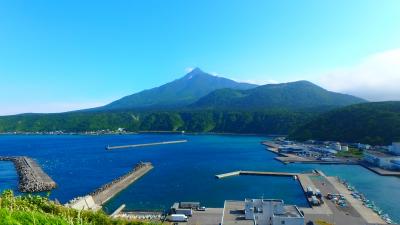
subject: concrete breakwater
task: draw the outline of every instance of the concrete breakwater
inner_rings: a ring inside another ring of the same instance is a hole
[[[19,190],[22,192],[40,192],[52,190],[56,187],[56,184],[41,168],[33,159],[23,156],[17,157],[0,157],[0,161],[12,161],[14,164],[19,177]]]
[[[153,169],[153,165],[149,162],[140,162],[130,171],[126,174],[122,176],[117,178],[110,182],[102,186],[91,193],[83,197],[78,197],[71,200],[65,206],[80,210],[84,209],[89,210],[93,210],[95,211],[101,209],[102,205],[131,184],[138,179],[143,176],[152,169]]]
[[[106,149],[109,150],[119,149],[130,148],[144,147],[149,146],[161,145],[172,144],[186,143],[188,141],[186,140],[178,140],[176,141],[172,141],[156,142],[152,143],[136,144],[131,145],[113,146],[106,146]]]
[[[130,171],[126,174],[120,177],[119,177],[95,190],[94,192],[90,193],[90,194],[93,198],[96,204],[101,205],[110,199],[118,193],[124,189],[132,183],[144,175],[148,172],[153,168],[153,165],[149,162],[145,162],[147,163],[140,162]]]
[[[245,175],[264,176],[291,176],[293,177],[298,175],[298,173],[281,172],[277,172],[259,171],[235,171],[233,172],[226,173],[224,174],[220,174],[216,175],[216,178],[220,179],[232,176]]]

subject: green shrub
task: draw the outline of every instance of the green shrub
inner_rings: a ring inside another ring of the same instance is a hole
[[[30,224],[37,225],[145,225],[151,223],[136,221],[132,221],[112,219],[106,215],[103,211],[99,211],[95,212],[86,210],[80,211],[62,206],[52,201],[48,200],[48,198],[36,195],[32,195],[14,196],[13,191],[7,190],[2,193],[0,200],[0,224],[5,225],[26,225]]]

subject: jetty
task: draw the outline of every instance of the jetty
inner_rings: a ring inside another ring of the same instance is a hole
[[[112,146],[107,146],[106,149],[109,150],[121,149],[130,148],[145,147],[149,146],[162,145],[172,144],[185,143],[188,141],[186,140],[177,140],[175,141],[170,141],[156,142],[152,143],[136,144],[130,145]]]
[[[135,166],[133,170],[132,170],[126,174],[116,179],[111,182],[104,185],[96,190],[90,194],[93,198],[95,203],[99,205],[103,204],[113,197],[118,193],[143,176],[152,169],[153,169],[153,165],[151,163],[147,162],[148,163],[139,163]]]
[[[48,191],[56,188],[56,184],[41,168],[34,160],[28,157],[24,156],[12,156],[8,157],[0,157],[0,161],[9,161],[13,162],[19,177],[19,190],[22,192],[39,192]]]
[[[293,177],[298,175],[298,173],[282,172],[278,172],[260,171],[235,171],[233,172],[232,172],[216,175],[216,178],[220,179],[232,176],[245,175],[264,176],[289,176]]]
[[[128,187],[131,184],[146,174],[155,167],[149,162],[139,162],[133,169],[123,176],[119,177],[97,189],[88,195],[81,197],[76,198],[67,203],[66,206],[80,210],[84,209],[95,210],[101,209],[102,205],[113,197],[121,191]]]

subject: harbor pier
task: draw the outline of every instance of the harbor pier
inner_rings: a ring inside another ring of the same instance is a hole
[[[56,188],[56,184],[41,168],[34,160],[28,157],[24,156],[11,156],[9,157],[0,157],[0,161],[11,161],[14,163],[17,173],[19,177],[19,190],[22,192],[39,192],[48,191]]]

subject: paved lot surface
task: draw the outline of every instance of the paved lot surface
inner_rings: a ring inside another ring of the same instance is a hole
[[[312,182],[313,186],[319,189],[324,197],[329,193],[339,193],[344,195],[348,203],[351,203],[346,207],[342,207],[338,206],[331,201],[325,198],[323,199],[325,203],[321,206],[329,208],[330,213],[328,213],[320,207],[315,207],[308,209],[302,209],[305,213],[305,220],[307,225],[312,223],[310,221],[324,220],[332,224],[339,225],[355,225],[378,224],[385,224],[384,221],[371,210],[363,206],[361,202],[355,199],[351,196],[349,191],[340,183],[333,177],[328,177],[315,175],[309,175],[309,179],[308,182]]]
[[[221,221],[223,210],[223,208],[207,208],[206,211],[193,211],[193,215],[189,218],[187,222],[183,222],[175,223],[171,222],[171,224],[186,225],[219,225]]]
[[[221,221],[223,209],[221,208],[207,208],[206,211],[195,211],[193,212],[193,216],[190,218],[189,219],[187,224],[190,225],[218,225]]]

